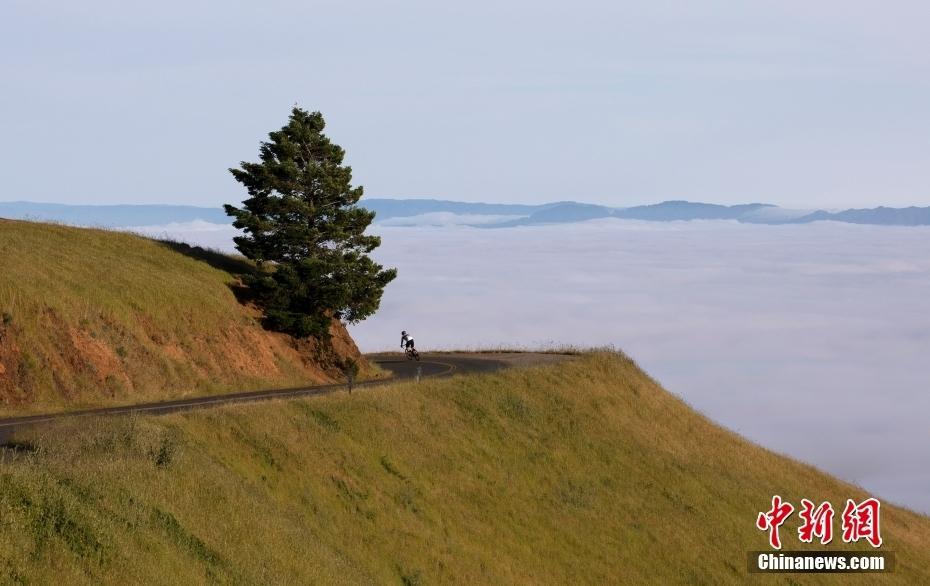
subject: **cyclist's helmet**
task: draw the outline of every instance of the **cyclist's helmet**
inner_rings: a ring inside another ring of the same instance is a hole
[[[406,331],[402,331],[402,335],[407,335],[407,332]]]

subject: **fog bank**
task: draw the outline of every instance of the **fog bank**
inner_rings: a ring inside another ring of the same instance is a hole
[[[566,226],[542,226],[493,230],[459,227],[376,227],[384,240],[376,259],[399,270],[399,278],[387,288],[380,313],[350,330],[365,351],[397,348],[401,329],[412,332],[423,352],[438,348],[531,347],[567,344],[582,346],[614,345],[626,351],[663,385],[718,422],[767,447],[797,457],[899,503],[930,513],[930,301],[930,230],[827,223],[795,226],[757,226],[722,221],[658,223],[606,220]],[[201,228],[198,232],[175,232],[175,236],[228,249],[231,233]]]

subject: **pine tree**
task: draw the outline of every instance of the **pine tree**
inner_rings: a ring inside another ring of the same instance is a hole
[[[363,194],[363,187],[353,187],[351,168],[343,165],[344,150],[323,134],[325,123],[322,114],[294,107],[287,125],[269,134],[269,141],[260,143],[260,163],[242,162],[240,168],[229,169],[236,180],[247,188],[249,196],[239,208],[226,204],[225,211],[235,219],[233,225],[245,234],[234,239],[238,250],[258,264],[259,271],[247,281],[263,306],[267,326],[300,337],[326,338],[332,318],[356,323],[372,315],[378,308],[385,286],[396,277],[396,269],[385,269],[368,256],[380,243],[380,237],[364,234],[375,214],[356,205]]]

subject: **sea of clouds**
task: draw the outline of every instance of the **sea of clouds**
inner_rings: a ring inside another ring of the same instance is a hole
[[[492,229],[458,226],[374,227],[384,242],[374,255],[381,263],[399,268],[399,278],[387,288],[379,314],[350,329],[364,351],[398,348],[401,328],[412,332],[420,349],[461,348],[613,345],[624,350],[663,385],[714,420],[767,447],[804,460],[893,501],[930,514],[930,228],[863,226],[826,222],[805,225],[763,226],[721,221],[654,223],[609,219],[578,224]],[[137,230],[231,251],[231,227],[173,225]]]

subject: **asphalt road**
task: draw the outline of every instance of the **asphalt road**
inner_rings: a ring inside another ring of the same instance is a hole
[[[480,356],[457,354],[436,354],[432,355],[424,354],[419,362],[406,359],[403,354],[370,354],[367,358],[387,370],[391,371],[395,378],[415,378],[418,368],[421,376],[446,376],[458,373],[484,373],[502,369],[508,367],[507,363],[501,360]]]
[[[115,407],[108,407],[59,413],[43,414],[0,419],[0,443],[4,443],[16,431],[66,418],[113,415],[138,414],[162,414],[224,404],[292,397],[321,395],[347,390],[346,383],[340,383],[299,388],[266,390],[216,395]],[[506,368],[509,364],[492,358],[452,354],[422,355],[419,362],[406,359],[403,354],[373,354],[366,357],[394,375],[391,379],[355,383],[353,388],[357,389],[386,384],[399,379],[406,379],[449,376],[462,373],[485,373]]]

